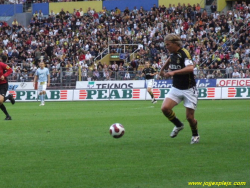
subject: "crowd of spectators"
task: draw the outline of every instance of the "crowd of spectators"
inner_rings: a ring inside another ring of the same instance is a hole
[[[43,3],[58,2],[71,2],[86,1],[110,1],[108,0],[0,0],[0,4],[23,4],[27,2],[30,3]]]
[[[72,14],[62,9],[59,13],[51,10],[48,16],[43,15],[41,11],[35,13],[32,18],[28,27],[21,26],[16,19],[10,26],[5,22],[0,22],[0,52],[8,57],[8,63],[14,70],[12,80],[21,81],[31,81],[41,59],[46,63],[47,67],[51,69],[52,75],[52,85],[59,83],[62,77],[69,87],[69,77],[74,81],[79,79],[86,80],[134,79],[144,79],[140,77],[145,60],[150,61],[155,70],[159,70],[169,55],[165,48],[164,37],[169,33],[176,33],[181,37],[184,47],[189,50],[195,64],[195,68],[194,72],[197,78],[213,78],[236,77],[240,78],[249,77],[250,59],[250,32],[249,28],[250,24],[250,3],[248,6],[244,1],[241,3],[235,3],[231,10],[224,12],[217,12],[216,5],[211,6],[212,13],[208,15],[207,11],[202,9],[199,4],[169,4],[168,8],[163,5],[153,6],[150,11],[146,11],[142,7],[136,7],[132,10],[126,9],[122,11],[117,7],[109,12],[104,6],[102,11],[98,12],[90,7],[85,10],[82,7],[74,9]],[[108,62],[102,63],[93,60],[104,50],[109,46],[110,53],[123,53],[128,54],[126,60],[122,63],[117,64]],[[140,44],[131,46],[127,45],[124,52],[123,45],[118,45],[110,46],[113,44]],[[135,58],[130,58],[129,54],[137,50],[137,54]],[[161,79],[158,74],[155,79]],[[234,74],[235,70],[238,74]]]

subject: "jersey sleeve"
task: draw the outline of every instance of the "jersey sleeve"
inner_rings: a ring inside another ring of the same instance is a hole
[[[47,73],[46,74],[47,76],[50,75],[49,69],[47,67]]]
[[[10,68],[7,64],[1,63],[0,65],[2,69],[2,70],[6,71],[3,75],[4,77],[8,77],[13,71],[12,68]]]
[[[182,55],[184,62],[185,66],[194,65],[192,60],[191,57],[190,53],[188,51],[188,49],[187,51],[184,47],[182,50]]]

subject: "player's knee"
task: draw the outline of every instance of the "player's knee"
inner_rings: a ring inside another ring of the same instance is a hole
[[[162,112],[167,114],[171,113],[172,109],[167,106],[162,106],[161,108]]]
[[[151,88],[147,88],[147,90],[149,93],[152,92]]]
[[[186,118],[188,122],[193,122],[194,120],[194,116],[192,114],[188,114],[187,113]]]

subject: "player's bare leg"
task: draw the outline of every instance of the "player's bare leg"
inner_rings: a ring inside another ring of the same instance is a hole
[[[198,143],[199,141],[200,137],[198,133],[197,121],[194,117],[195,110],[190,108],[186,108],[186,118],[188,121],[191,128],[192,133],[191,144]]]
[[[165,100],[163,102],[161,109],[163,113],[175,126],[173,130],[170,135],[171,138],[173,138],[177,136],[180,130],[181,131],[184,127],[184,126],[182,122],[178,119],[172,109],[178,104],[173,100],[169,98],[165,98]]]
[[[1,94],[0,96],[0,105],[2,105],[4,101],[4,98]]]
[[[152,88],[148,87],[147,90],[147,91],[150,95],[152,99],[152,103],[154,104],[157,103],[156,98],[155,100],[154,95],[152,91]]]

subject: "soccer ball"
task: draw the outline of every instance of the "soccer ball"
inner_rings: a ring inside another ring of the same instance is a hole
[[[110,127],[110,132],[111,136],[113,136],[115,138],[119,138],[123,136],[125,132],[125,130],[123,126],[124,125],[122,125],[119,123],[114,123],[116,124],[112,124]]]

